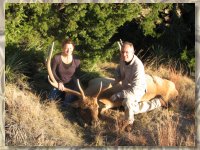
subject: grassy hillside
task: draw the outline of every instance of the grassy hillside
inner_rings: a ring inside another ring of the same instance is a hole
[[[61,112],[56,102],[41,101],[40,96],[35,94],[30,91],[25,91],[27,90],[21,91],[14,85],[8,84],[10,85],[6,85],[6,127],[6,145],[17,145],[21,146],[25,145],[36,146],[36,145],[41,146],[55,146],[69,145],[67,146],[81,145],[83,144],[82,133],[81,128],[75,123],[73,123],[67,120],[63,112]]]
[[[6,132],[6,145],[35,146],[136,146],[134,145],[140,146],[144,145],[153,146],[195,146],[195,116],[194,112],[195,108],[195,85],[194,81],[181,73],[181,71],[177,72],[165,66],[161,66],[155,69],[146,65],[146,72],[150,74],[155,74],[161,77],[167,78],[174,81],[179,92],[179,97],[172,102],[172,107],[166,109],[160,108],[146,113],[135,115],[134,130],[130,132],[121,131],[118,125],[119,121],[124,114],[123,109],[113,109],[106,112],[104,116],[100,116],[100,120],[96,127],[85,125],[77,114],[77,110],[69,107],[62,108],[61,102],[49,101],[45,100],[40,94],[34,92],[28,88],[20,88],[14,84],[6,84],[6,124],[5,128]],[[99,66],[98,70],[104,75],[112,77],[112,72],[116,65],[115,63],[104,63]]]

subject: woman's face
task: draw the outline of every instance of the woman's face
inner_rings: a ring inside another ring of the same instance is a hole
[[[65,46],[63,48],[63,52],[64,54],[70,56],[68,55],[72,55],[74,48],[75,47],[71,44],[65,44]]]

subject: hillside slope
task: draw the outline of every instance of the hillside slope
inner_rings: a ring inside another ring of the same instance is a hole
[[[64,114],[59,110],[58,105],[55,101],[50,102],[40,101],[40,97],[30,91],[25,91],[27,90],[21,91],[14,85],[8,84],[10,85],[6,85],[6,116],[5,120],[6,124],[5,128],[6,130],[6,145],[16,145],[23,146],[21,145],[36,146],[69,146],[82,145],[83,143],[81,136],[80,128],[76,125],[64,118]]]
[[[135,115],[134,130],[128,133],[120,130],[118,124],[124,113],[124,109],[112,109],[107,111],[104,116],[100,116],[100,120],[96,127],[85,124],[80,120],[80,116],[77,116],[77,109],[75,109],[68,107],[63,108],[59,101],[48,101],[44,99],[39,95],[28,89],[21,89],[13,84],[6,84],[6,116],[5,120],[6,140],[6,145],[29,146],[136,146],[142,146],[146,145],[151,146],[194,146],[195,144],[195,97],[194,93],[195,85],[194,81],[187,77],[168,69],[161,67],[156,70],[156,71],[146,67],[147,73],[153,74],[157,74],[161,77],[167,78],[174,81],[179,92],[179,96],[176,100],[172,101],[172,107],[166,109],[160,108],[146,113]],[[108,67],[112,73],[115,65],[111,68],[104,64],[100,70],[109,76]]]

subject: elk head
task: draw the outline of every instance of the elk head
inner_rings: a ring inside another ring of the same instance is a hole
[[[102,90],[102,83],[100,84],[100,88],[97,94],[93,96],[86,96],[83,90],[80,85],[79,80],[78,78],[77,80],[77,84],[80,92],[73,90],[72,90],[68,88],[64,88],[64,90],[62,91],[72,94],[76,95],[80,98],[78,100],[70,104],[72,107],[84,109],[89,109],[91,114],[86,114],[91,117],[92,123],[98,121],[98,110],[99,106],[97,100],[97,99],[100,94]],[[56,81],[52,72],[51,65],[51,59],[54,46],[54,43],[53,43],[47,59],[47,63],[48,79],[49,82],[53,87],[58,88],[58,82]]]

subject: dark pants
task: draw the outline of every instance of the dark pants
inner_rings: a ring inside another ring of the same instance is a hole
[[[63,105],[67,105],[72,102],[78,99],[79,98],[75,95],[71,94],[70,93],[61,91],[56,88],[53,88],[50,92],[50,93],[48,97],[49,100],[54,100],[59,99],[63,100]],[[79,91],[76,83],[72,80],[68,83],[64,84],[65,87],[70,89],[72,90]]]

